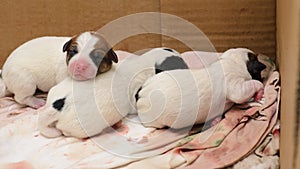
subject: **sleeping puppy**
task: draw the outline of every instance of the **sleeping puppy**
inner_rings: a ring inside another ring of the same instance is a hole
[[[66,60],[68,67],[68,71],[72,78],[76,80],[86,80],[91,79],[95,77],[99,74],[108,71],[111,67],[113,62],[117,63],[119,59],[108,43],[101,35],[95,32],[86,32],[75,36],[65,43],[63,47],[63,52],[67,52]]]
[[[52,87],[64,79],[69,75],[76,80],[86,80],[94,78],[97,75],[107,71],[111,68],[112,62],[118,62],[117,56],[103,37],[94,32],[85,32],[71,38],[69,37],[41,37],[29,41],[20,46],[10,54],[3,67],[2,78],[7,90],[14,95],[15,100],[19,103],[35,108],[39,108],[45,104],[45,100],[34,97],[36,89],[46,92]],[[6,92],[2,92],[2,97],[4,96]]]
[[[38,125],[40,131],[43,135],[51,138],[61,136],[62,134],[66,136],[71,136],[79,138],[84,138],[95,135],[101,132],[103,129],[116,123],[125,116],[130,109],[130,105],[115,99],[122,99],[122,97],[113,98],[111,90],[112,77],[114,76],[115,70],[115,66],[112,66],[112,70],[100,76],[98,76],[93,80],[79,81],[75,81],[68,77],[63,81],[52,88],[50,90],[48,94],[46,105],[40,109]],[[115,106],[114,101],[118,102],[123,109],[123,111],[118,111],[117,107]]]
[[[204,69],[184,70],[173,70],[160,73],[148,79],[142,87],[138,94],[137,111],[142,123],[146,126],[161,128],[165,126],[178,129],[207,121],[229,109],[235,103],[243,103],[249,100],[256,92],[260,91],[263,87],[260,74],[262,70],[266,68],[265,64],[260,63],[254,53],[247,49],[240,48],[236,49],[231,49],[222,54],[218,60]]]
[[[140,56],[134,56],[127,58],[112,66],[111,70],[92,80],[80,81],[74,81],[70,78],[67,78],[63,81],[52,88],[48,94],[46,106],[40,109],[39,116],[39,129],[42,134],[47,137],[57,137],[61,135],[70,136],[81,138],[91,137],[102,132],[102,130],[116,123],[128,114],[136,112],[136,100],[134,95],[148,78],[154,75],[156,71],[187,68],[185,62],[179,57],[179,53],[174,50],[167,48],[157,48],[149,51]],[[172,64],[168,66],[171,62]]]
[[[180,54],[176,50],[164,47],[162,48],[154,48],[149,51],[138,57],[130,57],[125,59],[118,65],[118,69],[116,71],[117,74],[123,74],[123,76],[115,76],[113,85],[119,86],[120,81],[122,84],[125,80],[126,84],[129,88],[128,94],[129,92],[128,98],[134,107],[135,107],[138,96],[134,94],[136,94],[147,79],[160,72],[168,70],[181,69],[188,69],[188,67],[184,60],[182,59]],[[115,91],[117,96],[118,91]],[[131,112],[136,114],[136,111]],[[127,80],[130,79],[130,81]]]

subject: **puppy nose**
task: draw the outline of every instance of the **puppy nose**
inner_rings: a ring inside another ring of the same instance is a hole
[[[75,70],[78,71],[85,71],[86,70],[88,66],[86,64],[78,63],[75,65]]]

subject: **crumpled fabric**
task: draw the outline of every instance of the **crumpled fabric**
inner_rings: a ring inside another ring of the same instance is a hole
[[[279,120],[271,132],[272,133],[269,133],[262,143],[261,143],[255,151],[255,152],[250,155],[244,159],[243,159],[231,167],[226,168],[228,169],[278,169],[280,168],[279,163],[279,155],[278,157],[279,149],[279,142],[280,130]]]

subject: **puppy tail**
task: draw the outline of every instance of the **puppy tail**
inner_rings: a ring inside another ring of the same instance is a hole
[[[0,98],[11,95],[12,94],[8,91],[6,86],[2,78],[2,71],[0,68]]]

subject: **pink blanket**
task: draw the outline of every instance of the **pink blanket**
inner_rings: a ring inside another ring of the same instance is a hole
[[[263,100],[259,102],[249,102],[244,105],[234,106],[231,110],[226,113],[225,118],[215,120],[209,129],[202,131],[202,128],[194,128],[187,137],[179,131],[163,130],[159,130],[152,128],[146,128],[138,123],[134,123],[139,119],[132,115],[116,124],[114,127],[118,132],[107,131],[98,136],[91,139],[82,140],[69,137],[60,137],[53,139],[49,139],[42,136],[37,129],[37,122],[39,110],[35,110],[28,107],[23,107],[17,104],[13,99],[8,97],[0,99],[0,168],[7,169],[13,169],[20,168],[24,169],[77,168],[184,168],[220,168],[234,164],[254,151],[264,140],[276,123],[278,114],[278,108],[280,87],[278,83],[279,79],[279,74],[274,69],[274,64],[269,61],[267,57],[260,57],[268,64],[268,68],[265,73],[265,91]],[[189,52],[181,54],[190,67],[199,68],[209,64],[216,60],[219,55],[218,53],[196,52]],[[141,145],[139,149],[135,149],[125,148],[127,157],[114,153],[132,143]],[[125,57],[132,54],[130,53],[119,51],[118,56]],[[163,135],[163,139],[154,139],[159,135]],[[266,147],[270,146],[268,141]],[[201,60],[197,55],[201,56]]]

